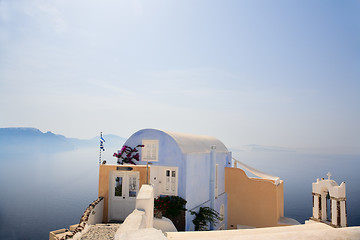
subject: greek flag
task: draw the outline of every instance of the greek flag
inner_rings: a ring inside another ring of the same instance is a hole
[[[105,151],[104,145],[103,144],[105,141],[103,137],[102,136],[101,134],[100,141],[100,149],[104,151]]]

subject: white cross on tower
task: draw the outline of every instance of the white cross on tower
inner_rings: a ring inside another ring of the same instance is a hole
[[[328,179],[329,181],[331,176],[332,176],[330,172],[327,173]]]

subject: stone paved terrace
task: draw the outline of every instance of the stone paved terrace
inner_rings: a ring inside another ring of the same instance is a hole
[[[90,226],[89,230],[85,233],[82,235],[80,240],[114,240],[115,234],[117,230],[121,224],[115,223],[112,223],[108,224],[98,224]]]

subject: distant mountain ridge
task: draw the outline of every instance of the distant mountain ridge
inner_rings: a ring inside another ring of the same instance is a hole
[[[99,146],[100,137],[96,137],[86,140],[74,138],[68,138],[62,135],[53,133],[49,131],[45,133],[36,128],[17,127],[19,128],[0,128],[0,154],[12,154],[17,153],[35,154],[39,152],[49,153],[53,152],[68,151],[74,150],[80,148],[90,148]],[[106,142],[105,143],[105,148],[108,147],[116,148],[120,149],[126,140],[127,139],[112,134],[107,135],[102,135]]]
[[[105,143],[104,144],[105,148],[117,148],[121,149],[122,145],[124,144],[127,139],[116,135],[110,134],[107,134],[103,135],[103,137],[105,139]],[[98,136],[93,138],[84,140],[85,139],[69,138],[68,139],[69,141],[79,148],[84,147],[94,147],[99,146],[100,137]]]

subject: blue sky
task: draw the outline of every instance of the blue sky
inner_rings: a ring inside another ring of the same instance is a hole
[[[43,131],[50,131],[70,137],[91,138],[101,131],[126,137],[143,128],[155,128],[179,132],[210,135],[217,137],[228,146],[239,147],[248,144],[255,144],[310,151],[349,154],[360,154],[360,1],[149,1],[33,0],[0,0],[0,127],[36,127]]]

